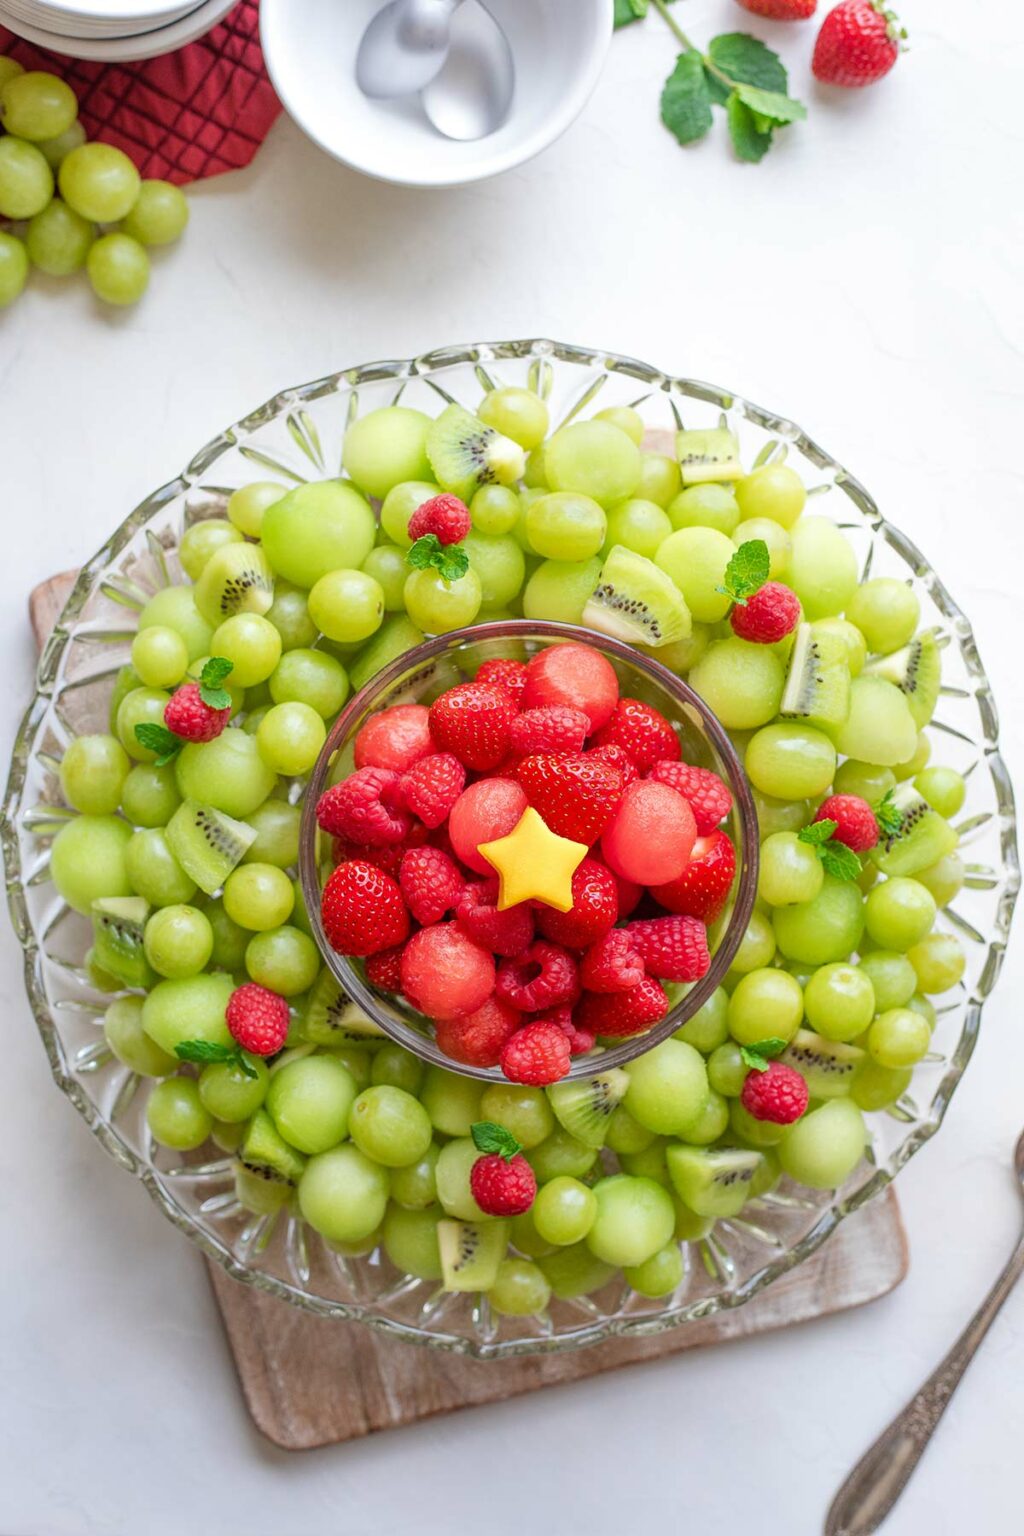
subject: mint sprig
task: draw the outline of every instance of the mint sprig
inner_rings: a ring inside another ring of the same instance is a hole
[[[797,834],[799,841],[814,848],[825,872],[840,880],[847,881],[856,880],[862,872],[861,860],[854,851],[833,837],[839,823],[829,818],[823,818],[804,827]]]
[[[887,839],[892,839],[898,836],[901,832],[904,820],[904,813],[895,803],[895,790],[891,788],[874,808],[874,812],[882,836]]]
[[[250,1059],[238,1044],[229,1046],[221,1043],[196,1039],[179,1042],[175,1047],[175,1053],[180,1060],[196,1064],[223,1063],[238,1067],[247,1078],[257,1079],[258,1073]]]
[[[745,606],[748,599],[763,587],[769,578],[770,568],[770,558],[766,541],[754,538],[741,544],[727,564],[724,576],[724,584],[716,588],[717,592],[727,596],[736,604]]]
[[[155,754],[155,766],[162,767],[173,761],[184,745],[183,740],[165,726],[154,722],[137,723],[134,728],[135,737],[142,746]]]
[[[510,1162],[523,1148],[511,1132],[502,1126],[492,1122],[477,1122],[471,1125],[471,1136],[476,1149],[484,1154],[496,1154],[502,1157],[506,1162]]]
[[[786,1048],[788,1042],[780,1037],[768,1037],[749,1046],[741,1045],[740,1050],[741,1058],[747,1067],[753,1071],[762,1072],[767,1071],[770,1060],[779,1056]]]
[[[202,702],[212,709],[219,710],[230,708],[232,700],[229,691],[221,685],[233,670],[233,663],[222,657],[212,657],[206,662],[201,671],[199,691]]]
[[[442,545],[436,534],[428,533],[416,540],[406,553],[406,561],[414,569],[436,568],[445,582],[451,584],[465,575],[469,568],[469,558],[462,544]]]

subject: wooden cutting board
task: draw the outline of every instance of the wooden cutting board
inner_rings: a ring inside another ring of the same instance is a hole
[[[465,1407],[481,1406],[544,1387],[573,1382],[623,1366],[662,1358],[699,1346],[750,1336],[861,1305],[887,1294],[902,1281],[908,1270],[908,1248],[895,1195],[891,1190],[846,1220],[822,1250],[745,1305],[650,1338],[615,1340],[565,1354],[482,1362],[385,1338],[360,1325],[313,1317],[286,1303],[233,1280],[215,1264],[205,1261],[249,1412],[261,1433],[284,1450],[303,1450],[342,1442]],[[52,630],[77,574],[68,571],[38,586],[29,597],[30,621],[40,648]]]

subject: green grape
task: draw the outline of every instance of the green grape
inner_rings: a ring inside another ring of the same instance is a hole
[[[155,907],[172,906],[189,902],[196,890],[196,885],[179,864],[169,848],[162,825],[136,831],[128,842],[126,853],[126,866],[132,889]]]
[[[432,1142],[433,1128],[427,1112],[414,1096],[397,1087],[384,1084],[369,1087],[359,1094],[352,1107],[349,1122],[349,1133],[353,1141],[369,1157],[389,1168],[407,1166],[415,1163],[425,1155]]]
[[[317,629],[308,613],[307,592],[278,580],[275,584],[274,601],[266,616],[281,636],[282,649],[285,654],[294,649],[311,647],[317,638]]]
[[[681,476],[678,462],[666,454],[641,452],[641,475],[633,494],[638,498],[652,502],[666,510],[681,490]]]
[[[72,210],[58,198],[54,199],[30,220],[25,237],[26,247],[33,266],[49,275],[59,277],[69,275],[84,266],[94,235],[93,226]]]
[[[672,1198],[666,1189],[654,1181],[625,1174],[619,1174],[599,1181],[594,1188],[598,1210],[586,1239],[587,1246],[601,1261],[625,1267],[641,1265],[651,1258],[673,1238],[676,1216]]]
[[[303,896],[300,879],[296,878],[293,882],[293,889],[295,893],[295,904],[292,916],[292,925],[311,938],[313,937],[312,929]]]
[[[213,946],[212,928],[205,914],[191,905],[167,905],[153,913],[146,923],[144,941],[146,958],[157,973],[168,978],[192,977],[203,970],[210,958]]]
[[[186,197],[179,187],[161,179],[146,179],[141,182],[137,198],[122,224],[123,231],[146,246],[162,246],[173,243],[183,234],[189,219],[189,210]]]
[[[684,527],[673,533],[660,545],[655,558],[656,565],[666,572],[681,592],[694,619],[706,623],[714,623],[724,618],[730,606],[730,598],[721,589],[725,582],[726,567],[735,551],[732,539],[712,528]]]
[[[9,135],[31,141],[48,140],[66,132],[77,118],[78,104],[74,91],[60,77],[39,71],[29,71],[13,76],[0,85],[0,122]]]
[[[0,92],[8,81],[23,73],[23,66],[16,60],[8,56],[0,55]]]
[[[196,608],[193,589],[186,586],[169,586],[160,590],[150,599],[139,616],[138,626],[140,630],[153,625],[167,625],[180,633],[188,645],[190,662],[204,655],[208,655],[213,629],[202,617]]]
[[[347,1069],[358,1091],[370,1086],[371,1058],[370,1053],[366,1050],[350,1046],[332,1048],[330,1055]],[[297,1002],[301,1011],[301,998]]]
[[[539,1265],[552,1287],[552,1292],[557,1298],[565,1300],[598,1292],[609,1282],[614,1274],[614,1267],[599,1260],[584,1243],[557,1250],[553,1255],[542,1257]]]
[[[759,730],[749,742],[744,758],[744,766],[753,785],[763,793],[776,798],[790,800],[821,797],[832,783],[837,761],[835,747],[824,733],[809,726],[792,723],[776,723]]]
[[[782,831],[769,835],[761,845],[758,893],[771,906],[781,906],[812,900],[819,893],[823,880],[823,868],[816,849],[800,841],[795,832]]]
[[[771,1121],[759,1121],[747,1111],[741,1100],[732,1099],[729,1106],[729,1125],[733,1133],[743,1144],[760,1150],[778,1145],[786,1128]]]
[[[774,1037],[790,1041],[800,1027],[803,1017],[803,994],[797,979],[785,970],[761,967],[741,977],[730,998],[728,1008],[728,1025],[731,1036],[742,1045],[752,1046],[765,1039]]]
[[[305,774],[313,767],[326,739],[326,729],[322,717],[309,705],[295,701],[275,705],[269,709],[259,724],[256,737],[261,755],[271,768],[276,772],[291,776]]]
[[[547,560],[538,565],[529,577],[523,595],[523,613],[526,618],[580,625],[582,619],[583,609],[597,586],[601,571],[601,561],[596,557],[586,561],[574,562]]]
[[[437,1200],[436,1170],[441,1148],[432,1141],[424,1154],[414,1162],[403,1167],[392,1169],[390,1176],[390,1197],[400,1205],[412,1209],[426,1209]]]
[[[705,653],[710,643],[712,631],[710,627],[702,624],[693,624],[690,634],[684,638],[660,647],[636,646],[639,651],[662,664],[679,675],[685,675],[700,659]]]
[[[765,725],[777,714],[781,700],[785,677],[783,664],[770,648],[731,637],[712,643],[691,671],[689,681],[727,729],[749,729]]]
[[[837,1188],[852,1173],[862,1157],[867,1140],[867,1132],[860,1111],[849,1097],[830,1100],[787,1128],[779,1147],[779,1157],[783,1170],[792,1178],[813,1188]]]
[[[915,1011],[908,1008],[897,1006],[879,1013],[868,1031],[867,1046],[871,1058],[880,1066],[894,1070],[912,1066],[926,1054],[930,1046],[931,1032],[927,1019]]]
[[[342,569],[358,569],[376,541],[376,521],[367,500],[351,485],[336,479],[302,484],[265,508],[260,533],[262,547],[276,575],[301,588],[312,588],[322,577]]]
[[[814,620],[845,612],[858,586],[858,569],[856,556],[844,534],[829,520],[816,516],[804,516],[797,524],[792,533],[792,556],[789,569],[789,583],[800,599],[807,619]]]
[[[233,669],[229,679],[231,685],[245,690],[269,679],[281,659],[281,636],[273,624],[265,617],[253,613],[243,612],[229,617],[216,629],[211,641],[211,654],[230,660]]]
[[[737,975],[744,975],[769,965],[774,957],[776,941],[771,922],[766,914],[755,910],[752,914],[739,947],[732,961],[731,972]],[[798,910],[794,907],[780,910],[787,912]]]
[[[962,807],[966,796],[966,785],[962,776],[954,770],[937,766],[924,769],[915,776],[914,786],[938,814],[948,819],[955,815]]]
[[[44,141],[38,141],[36,146],[45,157],[52,170],[56,172],[70,152],[86,142],[86,134],[81,122],[76,119],[67,130],[62,133]]]
[[[228,544],[242,542],[242,533],[231,524],[222,518],[210,518],[191,524],[183,534],[178,551],[183,570],[193,581],[197,580],[210,559],[221,548]]]
[[[851,1096],[855,1104],[863,1111],[877,1111],[896,1103],[909,1088],[913,1075],[911,1068],[892,1069],[883,1067],[869,1057],[865,1057],[858,1069],[851,1086]]]
[[[385,1216],[382,1231],[383,1246],[390,1261],[404,1275],[409,1274],[426,1281],[438,1281],[443,1277],[437,1232],[437,1223],[442,1213],[439,1209],[408,1210],[391,1205]]]
[[[895,787],[896,780],[891,768],[877,766],[850,758],[839,765],[834,778],[834,793],[856,795],[867,800],[869,804],[876,805]]]
[[[937,1021],[937,1015],[935,1007],[926,997],[919,993],[915,993],[906,1004],[907,1009],[916,1013],[926,1020],[930,1031],[934,1031]]]
[[[387,1085],[404,1090],[408,1094],[417,1096],[421,1087],[425,1070],[421,1061],[409,1051],[395,1043],[388,1041],[372,1057],[371,1081],[375,1085]]]
[[[650,1147],[655,1140],[655,1134],[639,1124],[623,1105],[618,1104],[609,1118],[605,1144],[610,1151],[620,1154],[640,1153]]]
[[[106,1041],[116,1058],[133,1072],[150,1077],[164,1077],[176,1071],[179,1064],[176,1057],[165,1051],[145,1034],[142,1025],[143,999],[133,996],[114,999],[106,1009],[103,1022]]]
[[[637,446],[641,445],[646,430],[646,426],[642,416],[635,408],[627,406],[614,406],[605,408],[595,413],[594,420],[606,422],[615,426],[629,437]]]
[[[739,1045],[735,1042],[729,1041],[714,1050],[708,1060],[708,1079],[711,1089],[725,1097],[738,1097],[742,1090],[748,1070],[742,1058]]]
[[[674,1235],[677,1242],[699,1242],[708,1236],[714,1225],[716,1219],[699,1216],[685,1205],[673,1191],[669,1191],[673,1196],[676,1219]],[[753,1180],[751,1186],[751,1197],[753,1197]]]
[[[92,903],[98,899],[131,895],[126,862],[126,847],[132,836],[131,827],[113,815],[78,815],[63,825],[51,844],[49,871],[51,880],[68,906],[81,913],[90,914]]]
[[[592,420],[572,423],[558,430],[544,446],[545,476],[552,491],[572,491],[591,498],[606,509],[633,495],[640,473],[640,453],[635,443],[617,427],[607,422]]]
[[[29,267],[29,258],[25,244],[15,236],[0,229],[0,309],[5,308],[15,300],[23,290],[28,277]]]
[[[326,1151],[344,1138],[348,1130],[352,1108],[356,1098],[356,1085],[350,1073],[333,1055],[320,1054],[295,1059],[277,1067],[271,1075],[266,1098],[266,1107],[280,1133],[292,1146],[309,1155]]]
[[[512,1246],[521,1254],[534,1259],[546,1256],[556,1251],[555,1246],[542,1239],[536,1230],[533,1220],[533,1208],[511,1219],[510,1226],[510,1237]]]
[[[273,797],[249,815],[248,824],[257,833],[256,838],[243,856],[243,864],[272,865],[280,871],[295,865],[298,859],[301,807]]]
[[[293,925],[285,925],[256,935],[250,941],[245,952],[245,966],[251,980],[286,997],[292,997],[308,990],[315,980],[320,968],[319,954],[311,938]]]
[[[936,902],[930,891],[916,879],[895,877],[885,881],[870,892],[865,903],[865,926],[870,937],[883,948],[905,952],[925,937],[931,930],[937,911]]]
[[[946,855],[934,864],[923,870],[917,872],[914,878],[928,889],[936,901],[937,906],[943,907],[949,904],[962,888],[966,873],[963,861],[958,853],[954,852]]]
[[[343,461],[346,472],[369,495],[383,500],[396,485],[407,481],[428,479],[432,472],[426,449],[427,432],[431,424],[430,418],[422,412],[399,405],[374,410],[353,422],[346,433],[343,448]]]
[[[69,745],[60,764],[60,781],[63,794],[69,805],[78,811],[94,815],[110,815],[118,809],[125,782],[131,766],[130,761],[122,746],[112,735],[97,734],[77,737]]]
[[[864,636],[869,652],[890,653],[908,643],[915,633],[920,617],[920,604],[915,594],[905,581],[888,577],[876,577],[863,582],[853,593],[844,610],[847,619],[859,629]]]
[[[916,989],[917,982],[914,968],[906,956],[893,951],[878,949],[862,955],[859,967],[870,979],[874,992],[876,1009],[881,1013],[900,1007],[907,1003]]]
[[[546,474],[544,448],[542,444],[528,454],[526,468],[523,478],[523,484],[529,490],[545,490],[549,489]]]
[[[175,770],[179,789],[184,798],[211,805],[234,818],[243,820],[269,796],[277,782],[275,773],[264,760],[256,741],[240,730],[228,728],[208,743],[188,743],[175,759]]]
[[[480,1102],[480,1112],[483,1119],[503,1126],[526,1148],[537,1146],[549,1136],[555,1127],[555,1118],[543,1089],[500,1083],[486,1087]]]
[[[782,953],[789,959],[813,966],[844,960],[858,947],[863,929],[863,896],[856,885],[825,874],[820,894],[809,902],[776,909],[773,916],[775,938]]]
[[[732,536],[737,547],[746,542],[761,540],[767,545],[769,556],[769,577],[773,580],[787,579],[792,557],[792,541],[790,535],[775,521],[765,518],[752,518],[738,524]]]
[[[400,612],[404,610],[404,584],[409,571],[404,552],[399,546],[383,542],[370,551],[363,563],[362,571],[377,581],[384,595],[385,611],[390,612]]]
[[[404,596],[407,612],[414,625],[426,632],[436,634],[466,626],[474,622],[482,602],[482,590],[479,577],[471,567],[463,576],[450,583],[446,582],[439,572],[432,568],[412,570],[406,579]]]
[[[719,987],[703,1005],[674,1034],[674,1038],[682,1040],[696,1048],[704,1055],[709,1055],[728,1038],[727,1016],[729,998],[723,987]]]
[[[525,578],[525,558],[517,541],[508,535],[489,536],[470,531],[462,544],[480,583],[482,604],[489,607],[500,606],[512,600],[519,593]]]
[[[806,501],[806,492],[800,476],[784,462],[778,460],[759,466],[735,485],[735,494],[744,518],[765,518],[773,520],[789,530],[801,515]]]
[[[709,1089],[708,1096],[700,1112],[680,1128],[679,1135],[682,1140],[693,1145],[710,1145],[727,1131],[729,1123],[729,1102],[722,1096]]]
[[[659,1134],[673,1134],[699,1113],[707,1097],[708,1079],[703,1058],[693,1046],[676,1039],[669,1039],[630,1062],[627,1067],[629,1085],[623,1102],[628,1110],[641,1125]]]
[[[426,1074],[420,1098],[436,1130],[447,1136],[468,1138],[473,1124],[482,1118],[480,1111],[483,1085],[475,1080],[462,1077],[438,1067],[430,1067]]]
[[[526,512],[526,533],[531,547],[541,556],[562,561],[582,561],[597,555],[605,541],[608,521],[600,504],[587,496],[563,491],[544,495],[531,502]]]
[[[641,499],[630,499],[618,504],[610,510],[607,516],[607,530],[602,552],[606,556],[614,545],[621,545],[652,560],[660,547],[672,532],[672,525],[665,511],[653,501]]]
[[[952,935],[933,933],[911,948],[907,956],[915,971],[919,991],[926,994],[935,994],[947,991],[960,981],[966,968],[966,958],[961,944]]]
[[[8,136],[0,138],[0,217],[14,220],[31,219],[46,207],[53,195],[54,186],[53,175],[44,156],[34,145],[20,139]]]
[[[539,1184],[545,1184],[554,1178],[562,1175],[582,1179],[589,1173],[597,1160],[597,1150],[583,1144],[559,1126],[541,1144],[526,1151],[525,1156],[533,1169]]]
[[[566,1246],[584,1240],[591,1228],[598,1212],[598,1202],[593,1190],[576,1178],[560,1175],[546,1183],[539,1189],[531,1212],[534,1226],[542,1241],[559,1246]]]
[[[167,689],[175,687],[184,677],[189,664],[188,649],[185,641],[179,633],[167,626],[153,625],[137,632],[132,645],[132,663],[145,686],[154,689]]]
[[[211,1138],[219,1149],[230,1155],[238,1154],[247,1134],[247,1124],[243,1122],[234,1123],[219,1121],[215,1117],[211,1131]],[[289,1192],[287,1186],[274,1184],[272,1188],[268,1183],[265,1194],[270,1201],[279,1200],[282,1206],[287,1200]]]
[[[95,294],[104,302],[117,306],[133,305],[141,299],[149,284],[150,272],[149,260],[144,247],[130,237],[120,233],[102,235],[90,247],[86,263],[89,280]]]
[[[224,910],[222,899],[208,899],[203,907],[213,931],[214,943],[211,958],[211,966],[236,974],[244,970],[246,948],[252,936],[250,932],[234,922]]]
[[[379,628],[384,616],[384,594],[378,582],[361,570],[339,569],[322,576],[309,593],[308,603],[311,619],[329,639],[345,643],[364,641]]]
[[[85,218],[97,223],[110,224],[126,218],[137,200],[141,183],[137,169],[127,155],[115,147],[104,143],[94,142],[81,145],[66,156],[59,170],[59,184],[62,198]]]
[[[151,1091],[147,1105],[146,1116],[148,1127],[156,1141],[167,1147],[177,1150],[192,1150],[201,1145],[208,1137],[212,1128],[212,1117],[201,1101],[198,1086],[194,1079],[182,1077],[170,1077],[156,1084]]]
[[[638,1152],[621,1154],[619,1160],[622,1170],[639,1177],[650,1178],[670,1189],[671,1183],[665,1152],[668,1142],[665,1137],[657,1137],[645,1148]]]
[[[739,524],[741,516],[738,504],[731,488],[725,485],[709,483],[688,487],[676,494],[667,507],[668,518],[675,530],[698,527],[713,529],[731,538]]]
[[[480,420],[528,450],[536,448],[542,443],[548,431],[549,416],[547,407],[537,394],[530,390],[514,387],[505,387],[492,390],[485,395],[476,412]]]
[[[522,1258],[506,1258],[500,1263],[495,1281],[486,1293],[492,1310],[501,1315],[518,1317],[541,1314],[546,1310],[552,1293],[550,1283],[538,1265]]]
[[[234,922],[251,931],[264,932],[288,922],[294,902],[294,894],[291,882],[283,870],[268,863],[242,863],[230,873],[224,885],[223,902],[225,911]]]
[[[485,1214],[476,1201],[471,1188],[471,1171],[479,1155],[470,1137],[458,1137],[441,1148],[435,1175],[439,1200],[446,1214],[460,1220],[473,1221],[485,1219]]]
[[[249,1072],[244,1072],[237,1062],[221,1062],[211,1063],[204,1067],[198,1079],[199,1096],[204,1106],[216,1120],[227,1123],[245,1122],[264,1104],[269,1084],[269,1073],[265,1062],[259,1057],[246,1055]]]
[[[761,835],[764,840],[778,832],[796,832],[808,824],[813,816],[814,808],[810,801],[784,801],[765,796],[755,789],[753,795]]]
[[[864,637],[859,629],[845,618],[830,617],[817,620],[814,627],[814,634],[834,635],[843,640],[847,653],[847,663],[852,677],[856,677],[862,672],[867,656],[867,647]]]
[[[479,533],[494,536],[509,533],[516,525],[520,512],[520,503],[518,495],[512,488],[496,485],[485,485],[476,492],[470,504],[470,511],[474,530]]]
[[[266,510],[287,495],[287,488],[278,482],[258,481],[242,486],[231,493],[227,506],[227,517],[231,526],[241,534],[259,539]]]
[[[520,512],[515,525],[511,531],[526,555],[536,555],[537,551],[533,547],[528,535],[527,522],[527,517],[529,510],[533,503],[551,493],[546,488],[526,488],[519,493]]]
[[[413,480],[396,484],[384,498],[381,510],[381,527],[391,542],[401,549],[408,549],[413,542],[408,530],[408,524],[414,512],[425,503],[440,494],[440,487],[429,480]]]
[[[384,1219],[388,1197],[388,1176],[386,1170],[368,1158],[353,1144],[334,1147],[311,1158],[299,1182],[298,1195],[299,1206],[304,1219],[323,1236],[333,1242],[356,1242],[374,1233]]]
[[[876,1010],[875,994],[870,975],[861,968],[838,961],[818,968],[809,979],[804,989],[804,1006],[808,1022],[812,1029],[825,1038],[842,1042],[852,1041],[869,1026]]]

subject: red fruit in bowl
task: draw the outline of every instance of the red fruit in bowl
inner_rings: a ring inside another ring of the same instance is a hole
[[[438,1047],[453,1060],[468,1065],[487,1067],[498,1065],[504,1045],[520,1026],[521,1015],[498,998],[492,997],[471,1013],[458,1015],[450,1019],[438,1020],[435,1027],[435,1037]]]
[[[559,946],[544,940],[536,940],[521,956],[503,961],[498,969],[495,990],[497,996],[519,1011],[531,1013],[544,1011],[575,1001],[580,991],[576,961],[568,952]]]
[[[317,806],[317,821],[324,832],[353,843],[376,848],[401,843],[411,831],[412,820],[402,804],[399,775],[395,771],[379,767],[368,766],[357,770],[322,795]]]
[[[397,883],[376,866],[366,861],[352,860],[335,869],[324,886],[321,901],[321,916],[325,934],[332,947],[340,953],[356,956],[368,956],[402,943],[409,934],[408,914]]]
[[[577,1028],[573,1018],[573,1009],[568,1005],[564,1005],[538,1016],[534,1016],[526,1022],[533,1023],[552,1023],[561,1028],[569,1040],[571,1055],[584,1054],[593,1048],[596,1037],[591,1033]]]
[[[732,794],[720,776],[708,769],[679,762],[657,762],[650,770],[647,778],[668,785],[687,800],[694,814],[698,836],[703,837],[712,832],[730,812],[733,802]]]
[[[807,19],[814,14],[817,6],[817,0],[738,0],[738,3],[751,13],[769,19],[786,21]]]
[[[555,1023],[540,1021],[523,1026],[512,1035],[502,1050],[500,1064],[505,1075],[510,1081],[530,1085],[543,1086],[559,1080],[568,1074],[571,1063],[571,1045],[568,1035]]]
[[[640,772],[633,760],[622,747],[612,743],[592,748],[588,755],[592,757],[608,763],[620,772],[623,789],[626,788],[640,776]]]
[[[435,923],[456,906],[463,889],[463,877],[455,861],[442,850],[430,847],[423,847],[407,851],[402,858],[399,875],[399,885],[408,908],[417,922],[424,925]]]
[[[602,993],[618,993],[630,990],[644,979],[645,969],[643,958],[631,941],[628,930],[613,928],[584,954],[580,966],[580,980],[586,991]]]
[[[518,707],[521,703],[523,692],[526,686],[527,672],[527,664],[508,658],[496,658],[482,663],[477,672],[475,680],[479,683],[493,684],[504,688],[511,696]]]
[[[521,903],[501,911],[497,908],[499,881],[495,878],[470,882],[463,887],[456,909],[456,919],[461,930],[478,945],[502,957],[517,957],[529,948],[534,936],[534,912],[529,903]]]
[[[467,771],[452,753],[431,753],[420,758],[403,774],[400,784],[400,796],[406,808],[430,829],[435,829],[443,824],[465,786]]]
[[[613,1038],[627,1038],[646,1030],[665,1016],[669,1008],[669,999],[659,982],[650,977],[646,978],[628,991],[611,993],[585,993],[574,1013],[574,1021],[578,1029],[585,1030],[597,1036]]]
[[[689,804],[676,790],[654,780],[639,780],[627,789],[604,832],[601,848],[605,860],[616,873],[641,885],[659,884],[679,878],[689,860],[697,835],[696,820]]]
[[[699,919],[682,914],[629,923],[625,931],[633,948],[640,956],[648,973],[662,979],[674,981],[693,982],[705,976],[710,964],[706,928]]]
[[[437,749],[454,754],[466,767],[480,771],[496,767],[509,753],[509,728],[516,711],[512,698],[504,688],[476,681],[455,685],[439,697],[429,709],[430,732]]]
[[[442,1019],[472,1012],[481,1007],[494,990],[495,969],[493,956],[465,936],[454,923],[440,923],[420,930],[409,939],[402,956],[401,969],[402,991],[413,1005],[430,1018]]]
[[[385,991],[398,993],[401,988],[401,958],[403,945],[397,945],[367,957],[365,966],[367,981],[373,986]]]
[[[474,872],[491,877],[495,869],[478,851],[480,844],[498,840],[512,832],[520,820],[527,806],[527,797],[521,786],[511,779],[486,778],[469,785],[452,807],[447,828],[451,843],[459,860]]]
[[[590,845],[599,837],[622,798],[622,780],[617,770],[589,754],[538,754],[524,758],[517,770],[517,778],[529,802],[538,812],[550,830],[563,837]]]
[[[657,902],[671,912],[690,915],[710,924],[716,919],[724,907],[733,883],[736,869],[735,848],[725,832],[716,831],[694,843],[690,861],[676,880],[651,887],[651,894]]]
[[[541,904],[536,909],[537,926],[545,937],[569,949],[585,949],[605,935],[620,915],[618,883],[612,872],[595,858],[585,858],[573,873],[571,890],[573,905],[567,914]]]
[[[618,681],[611,663],[594,647],[571,642],[550,646],[532,659],[526,668],[526,682],[521,703],[524,709],[546,706],[563,705],[581,710],[588,717],[591,731],[599,729],[611,716],[619,696]]]
[[[369,766],[404,772],[415,761],[433,750],[433,744],[429,729],[429,711],[425,706],[413,704],[391,706],[370,717],[360,729],[354,742],[354,760],[357,768]]]
[[[843,0],[824,19],[815,46],[812,61],[813,74],[822,82],[848,88],[864,87],[885,76],[894,66],[899,56],[901,39],[907,35],[883,0]]]
[[[592,747],[616,745],[624,750],[641,773],[646,773],[656,762],[679,759],[681,750],[678,739],[669,721],[656,709],[640,700],[626,697],[619,700],[609,721],[593,736]]]
[[[510,743],[512,752],[523,756],[535,753],[562,752],[581,752],[589,730],[589,719],[580,710],[565,706],[546,706],[524,711],[513,720],[510,729]]]

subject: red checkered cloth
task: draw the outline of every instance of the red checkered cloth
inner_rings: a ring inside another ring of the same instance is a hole
[[[48,70],[65,78],[79,97],[81,120],[89,136],[117,145],[132,157],[144,177],[159,178],[182,184],[241,168],[252,160],[282,108],[268,79],[259,40],[258,0],[244,0],[202,39],[152,60],[123,64],[106,64],[73,59],[37,48],[0,25],[0,51],[14,57],[27,68]]]

